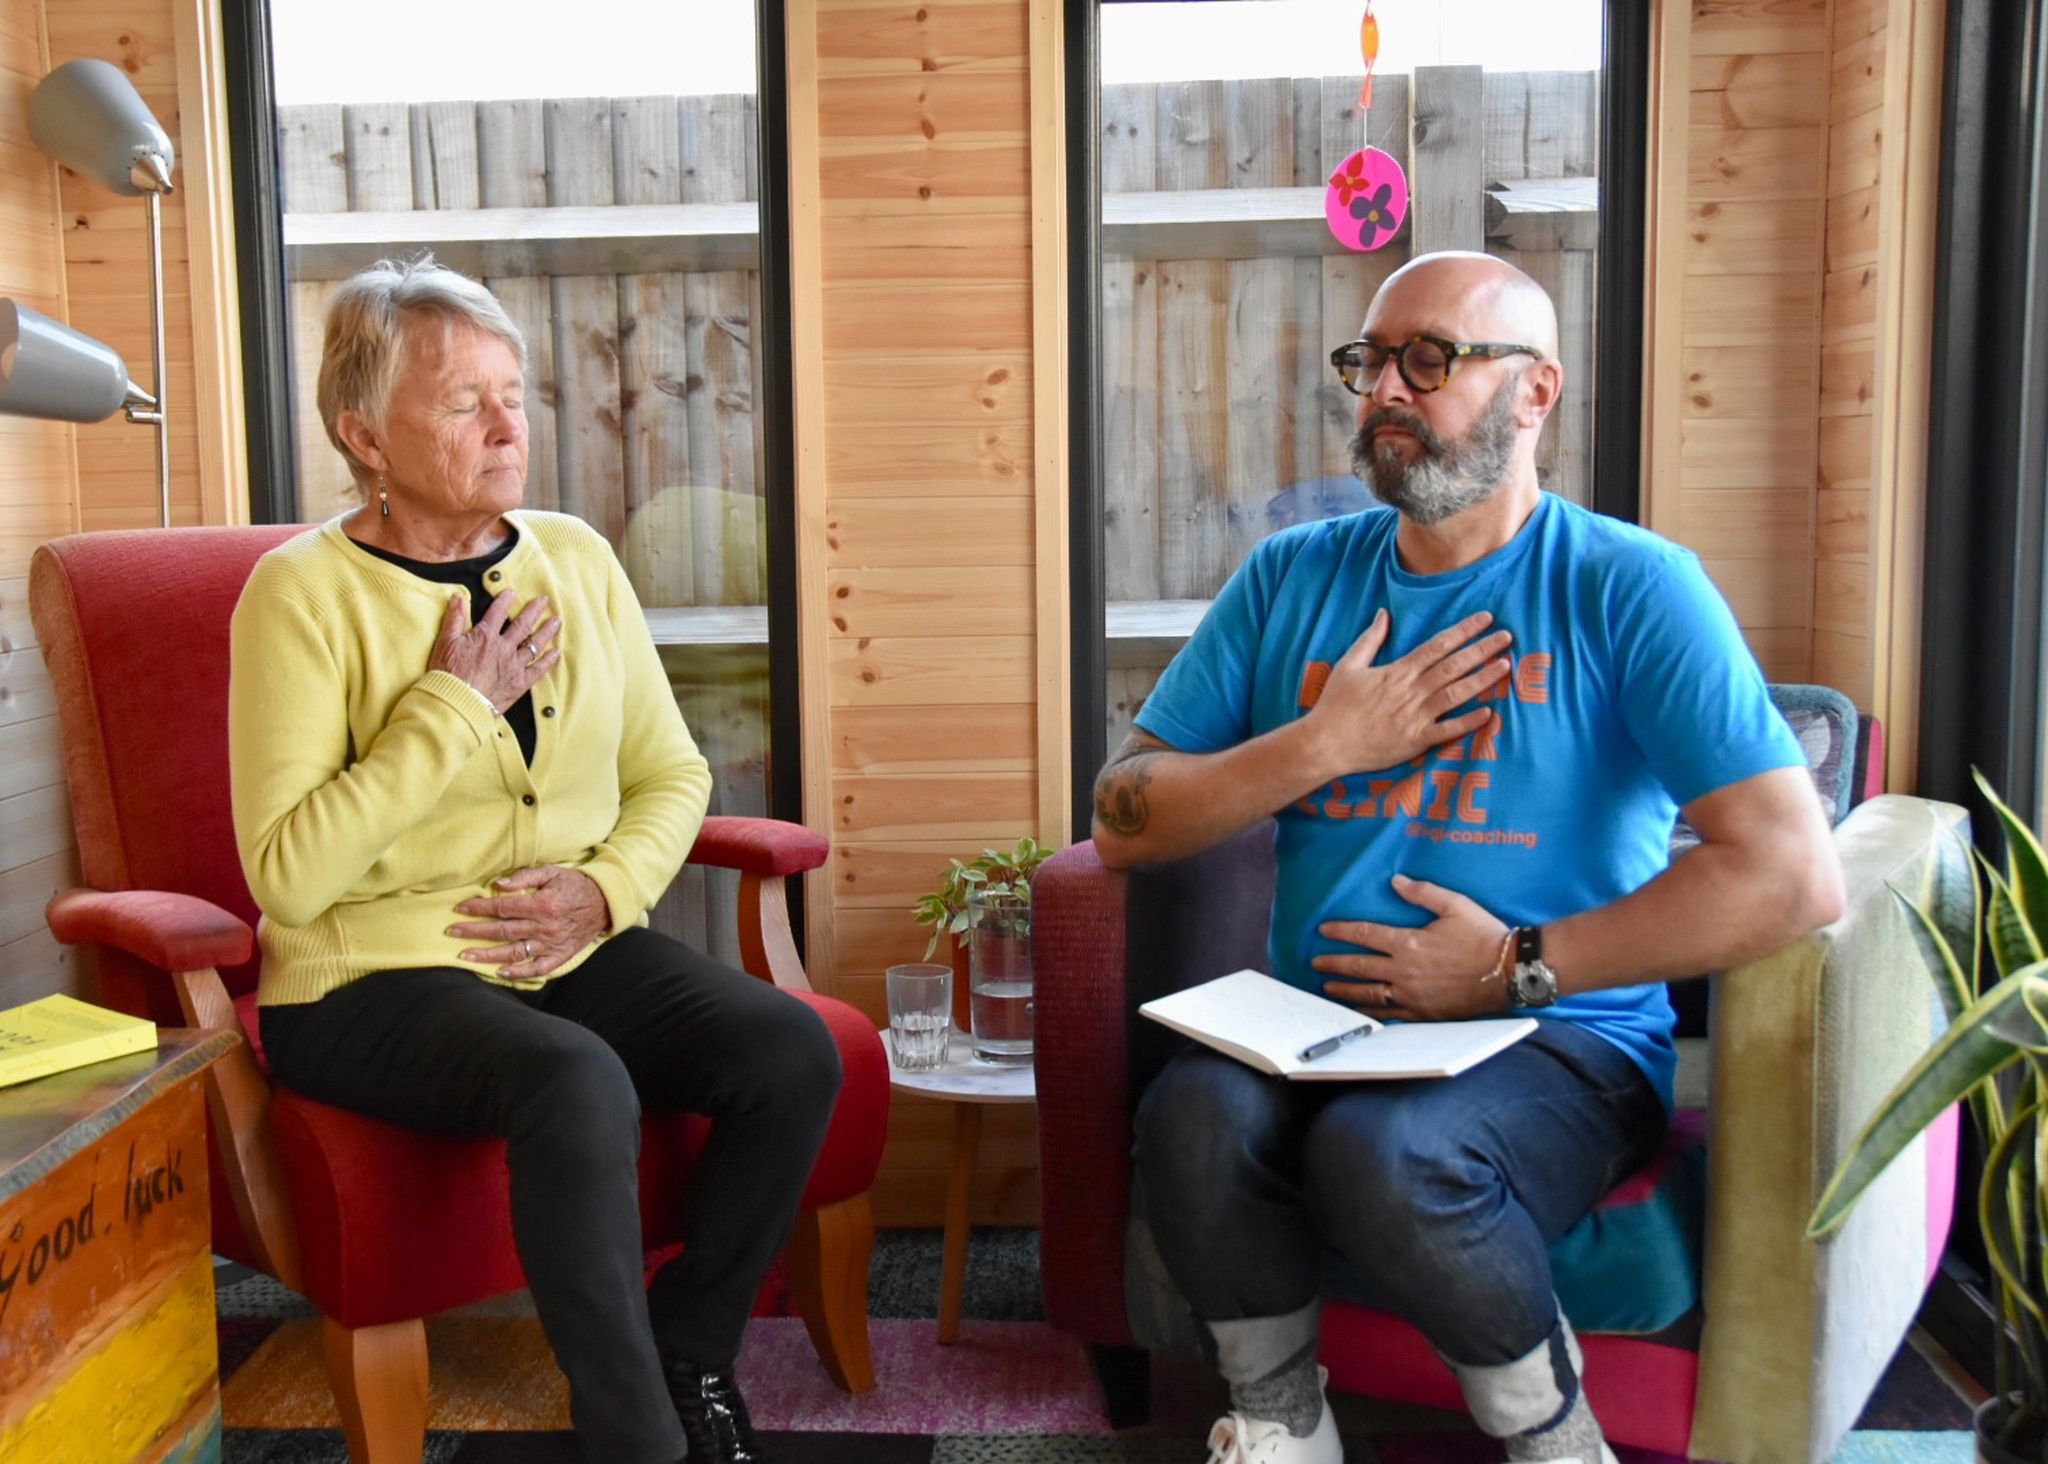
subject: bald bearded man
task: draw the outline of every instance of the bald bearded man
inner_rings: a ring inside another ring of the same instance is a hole
[[[1333,365],[1360,401],[1352,465],[1386,507],[1281,531],[1255,548],[1161,680],[1096,785],[1094,840],[1111,867],[1182,857],[1277,814],[1278,881],[1269,954],[1275,976],[1397,1021],[1435,1021],[1521,1013],[1540,1018],[1535,1034],[1452,1080],[1288,1084],[1203,1048],[1180,1053],[1145,1092],[1136,1120],[1136,1203],[1231,1388],[1231,1410],[1210,1433],[1211,1464],[1336,1464],[1343,1456],[1314,1356],[1329,1257],[1347,1296],[1406,1316],[1453,1368],[1475,1421],[1515,1460],[1613,1460],[1580,1387],[1580,1350],[1553,1294],[1546,1248],[1657,1147],[1672,1105],[1673,1017],[1662,983],[1764,954],[1840,914],[1842,876],[1802,757],[1724,603],[1689,551],[1542,491],[1534,458],[1541,428],[1564,388],[1553,303],[1526,274],[1484,254],[1420,256],[1390,277]],[[1672,862],[1668,841],[1680,809],[1702,841]]]

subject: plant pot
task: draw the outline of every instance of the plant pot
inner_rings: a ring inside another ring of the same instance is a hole
[[[954,974],[953,987],[953,1019],[955,1027],[962,1032],[971,1032],[971,971],[970,950],[965,932],[951,937],[951,963]]]
[[[1973,1419],[1978,1464],[2038,1464],[2042,1457],[2040,1437],[2018,1440],[2019,1448],[2007,1447],[1994,1441],[2017,1401],[2017,1394],[2002,1398],[1992,1398],[1977,1406]]]

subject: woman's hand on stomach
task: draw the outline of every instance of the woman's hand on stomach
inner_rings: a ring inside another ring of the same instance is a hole
[[[542,623],[548,609],[547,596],[535,596],[516,617],[510,616],[516,593],[508,589],[497,596],[475,626],[465,627],[465,601],[463,596],[452,596],[429,662],[429,670],[445,670],[465,681],[489,699],[501,716],[554,668],[562,652],[551,644],[562,626],[559,616]]]
[[[498,895],[474,898],[456,906],[459,913],[478,918],[449,927],[449,935],[485,943],[462,951],[462,960],[498,967],[498,976],[516,981],[542,978],[609,931],[610,911],[602,889],[583,872],[549,864],[521,869],[494,881]]]

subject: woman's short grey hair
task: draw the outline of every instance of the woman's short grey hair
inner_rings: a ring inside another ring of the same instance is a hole
[[[316,402],[329,439],[345,459],[359,484],[369,482],[373,471],[357,459],[336,430],[339,417],[345,410],[380,428],[403,360],[409,330],[430,319],[442,326],[467,325],[507,342],[524,371],[527,358],[522,334],[495,297],[482,284],[425,256],[405,262],[381,261],[342,282],[328,305]]]

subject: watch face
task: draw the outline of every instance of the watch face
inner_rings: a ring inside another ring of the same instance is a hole
[[[1547,967],[1538,962],[1517,966],[1514,973],[1513,990],[1516,1006],[1544,1006],[1554,1003],[1557,995],[1555,979]]]

